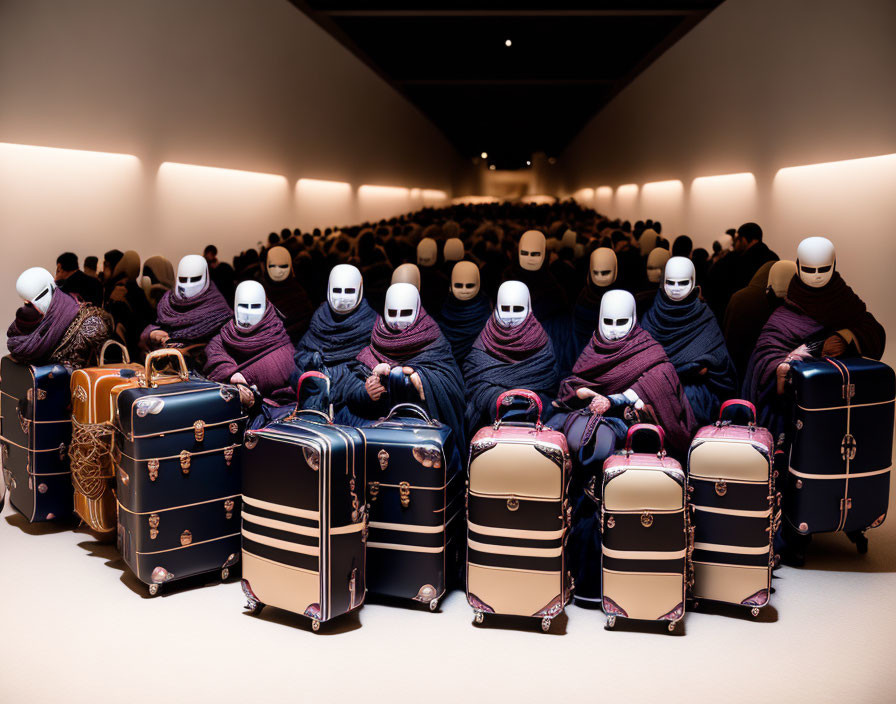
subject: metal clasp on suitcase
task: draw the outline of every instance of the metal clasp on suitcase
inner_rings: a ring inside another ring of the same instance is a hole
[[[376,502],[379,492],[380,486],[379,482],[373,481],[368,483],[368,494],[372,502]]]
[[[648,528],[652,526],[654,521],[654,517],[650,512],[645,510],[642,514],[640,520],[642,527]]]
[[[720,497],[724,496],[727,492],[727,484],[724,480],[720,480],[714,483],[715,493]]]
[[[204,438],[205,430],[206,423],[202,420],[198,420],[193,423],[194,437],[197,443],[203,442]]]
[[[516,497],[512,497],[506,500],[506,505],[508,510],[513,512],[519,510],[519,501]]]
[[[845,460],[854,460],[856,455],[857,445],[855,437],[848,432],[843,438],[841,442],[841,458]]]
[[[156,481],[158,477],[160,463],[158,459],[150,459],[147,463],[149,478],[152,482]]]
[[[190,470],[191,462],[191,455],[189,451],[183,450],[180,454],[180,464],[182,471],[184,475],[188,475]]]
[[[157,537],[159,532],[158,529],[160,522],[160,518],[158,514],[151,514],[149,517],[148,522],[150,529],[150,539],[154,541]]]
[[[225,517],[228,521],[232,518],[233,514],[233,510],[235,506],[235,502],[231,498],[224,501]]]
[[[403,508],[407,508],[410,503],[410,486],[409,482],[404,481],[399,483],[399,490],[401,505]]]

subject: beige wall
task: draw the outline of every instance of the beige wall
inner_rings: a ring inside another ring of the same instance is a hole
[[[838,245],[838,268],[892,335],[896,335],[896,306],[891,271],[896,255],[896,196],[896,92],[893,88],[896,65],[896,2],[878,0],[728,0],[642,74],[591,121],[561,157],[570,193],[582,188],[579,198],[614,216],[661,218],[665,234],[689,233],[699,246],[708,246],[725,229],[753,219],[762,225],[768,244],[784,258],[794,258],[797,241],[808,235],[827,235]],[[886,356],[896,361],[896,344]],[[700,178],[737,173],[729,178]],[[814,164],[822,165],[800,169],[786,168]]]
[[[55,270],[55,257],[64,250],[100,257],[110,248],[135,248],[145,257],[160,253],[174,260],[213,241],[227,257],[285,226],[314,227],[395,214],[449,197],[460,167],[459,157],[441,133],[410,104],[286,0],[154,0],[148,3],[113,0],[2,0],[0,14],[0,321],[10,321],[17,304],[13,282],[26,266],[41,265]],[[390,190],[359,188],[365,184],[394,187]],[[200,165],[234,170],[192,168],[177,164]],[[82,151],[25,148],[29,145]],[[300,179],[337,181],[328,185]]]

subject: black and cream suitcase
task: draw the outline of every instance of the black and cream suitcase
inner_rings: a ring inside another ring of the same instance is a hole
[[[259,429],[246,432],[243,469],[242,545],[243,589],[250,613],[257,613],[267,605],[304,615],[312,620],[312,630],[318,631],[321,623],[360,608],[365,599],[365,564],[366,518],[364,470],[364,441],[356,429],[334,424],[330,416],[318,410],[298,409],[292,415]],[[300,391],[310,383],[324,383],[320,372],[306,372],[299,381]]]
[[[684,472],[678,462],[666,456],[663,446],[664,434],[659,426],[637,423],[629,429],[624,450],[607,459],[604,464],[601,496],[602,582],[602,604],[609,628],[614,627],[618,618],[668,622],[668,631],[674,631],[677,623],[683,619],[689,570],[690,530],[686,508],[686,481]],[[645,431],[658,437],[656,453],[632,452],[633,435]]]
[[[756,411],[750,401],[730,400],[722,404],[719,421],[698,431],[690,447],[688,457],[688,490],[695,535],[693,558],[694,582],[691,592],[694,598],[740,605],[750,609],[753,616],[758,616],[761,608],[769,603],[774,556],[773,545],[778,500],[775,492],[773,467],[774,443],[770,431],[755,425]],[[744,426],[725,420],[727,412],[736,408],[748,410],[751,421]]]
[[[240,558],[240,450],[246,423],[237,389],[191,375],[177,350],[158,350],[147,355],[145,371],[126,384],[117,385],[110,391],[114,413],[113,463],[115,467],[118,514],[118,545],[125,562],[154,596],[163,584],[201,574],[219,571],[223,580]],[[173,376],[157,377],[152,365],[160,358],[173,356],[181,372]]]

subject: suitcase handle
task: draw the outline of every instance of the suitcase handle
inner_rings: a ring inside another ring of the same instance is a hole
[[[535,392],[525,389],[511,389],[500,394],[496,402],[496,414],[495,421],[498,422],[501,418],[501,409],[503,404],[513,398],[525,398],[537,409],[538,415],[536,425],[540,426],[543,407],[540,397]]]
[[[328,424],[333,424],[332,413],[332,404],[329,403],[330,378],[321,372],[314,370],[302,373],[297,383],[297,400],[295,409],[285,420],[289,420],[293,419],[302,413],[319,415],[325,419]],[[302,408],[301,390],[304,381],[309,378],[322,379],[327,382],[327,399],[329,410],[329,414],[318,409],[310,408]]]
[[[98,362],[100,366],[105,366],[105,354],[107,349],[111,346],[117,346],[121,351],[121,357],[124,364],[130,364],[130,357],[127,348],[121,343],[115,340],[109,339],[105,341],[100,350],[98,358]]]
[[[154,381],[153,374],[153,364],[156,360],[172,356],[176,358],[180,369],[178,375],[183,382],[189,381],[189,373],[186,362],[181,352],[176,349],[161,349],[147,353],[145,361],[145,375],[144,386],[150,388],[155,388],[158,384]]]
[[[757,418],[757,413],[754,404],[747,400],[743,399],[731,399],[722,403],[719,414],[719,421],[724,420],[724,415],[727,408],[734,407],[739,407],[749,409],[752,418],[751,423],[755,425]]]
[[[391,420],[394,416],[411,415],[415,415],[425,421],[430,425],[435,425],[435,423],[424,409],[416,404],[406,403],[402,403],[394,406],[384,418],[386,421]]]
[[[657,425],[645,423],[637,423],[629,428],[626,436],[625,445],[625,451],[631,454],[632,441],[635,434],[642,431],[649,431],[655,433],[659,439],[660,445],[660,450],[658,454],[664,454],[665,433],[662,427]]]

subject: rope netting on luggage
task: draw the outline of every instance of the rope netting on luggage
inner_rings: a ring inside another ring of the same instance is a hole
[[[114,477],[114,470],[111,455],[111,449],[113,432],[109,426],[98,424],[83,424],[73,419],[73,432],[69,452],[72,477],[76,490],[90,500],[96,500],[102,496],[108,485],[108,480]]]

